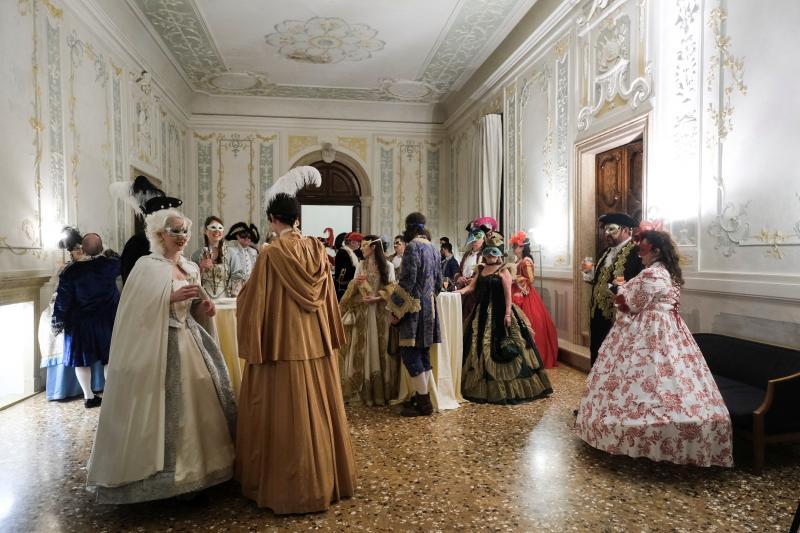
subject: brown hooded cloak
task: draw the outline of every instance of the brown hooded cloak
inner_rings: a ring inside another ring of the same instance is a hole
[[[351,496],[355,487],[355,466],[340,384],[337,351],[345,339],[329,263],[324,247],[317,239],[303,236],[295,231],[288,231],[260,253],[252,275],[237,298],[239,356],[247,361],[242,380],[237,430],[235,475],[242,485],[243,494],[279,514],[326,511],[332,501]]]

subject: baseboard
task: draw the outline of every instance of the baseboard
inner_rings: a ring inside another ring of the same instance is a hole
[[[559,354],[558,358],[559,362],[566,364],[587,373],[591,370],[591,361],[588,347],[575,344],[563,339],[559,339]]]

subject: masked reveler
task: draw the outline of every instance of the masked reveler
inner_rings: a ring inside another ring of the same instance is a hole
[[[242,272],[242,279],[244,283],[248,280],[253,269],[258,255],[258,250],[257,246],[260,239],[260,235],[257,227],[253,224],[248,225],[244,222],[236,222],[229,230],[224,239],[229,242],[230,251],[238,256]]]
[[[531,327],[523,311],[512,303],[512,279],[508,266],[504,261],[503,236],[495,231],[486,241],[482,249],[483,262],[478,265],[476,274],[468,286],[458,290],[461,295],[474,293],[476,304],[472,313],[467,318],[464,333],[464,366],[462,372],[462,393],[465,399],[481,403],[512,404],[531,400],[548,395],[552,392],[552,388],[533,339]]]
[[[205,219],[203,236],[205,246],[192,253],[192,261],[200,267],[202,286],[213,299],[237,297],[244,282],[244,270],[239,256],[223,238],[224,232],[224,223],[220,217],[212,215]]]
[[[108,378],[88,470],[88,489],[95,493],[98,503],[120,504],[162,499],[198,491],[230,479],[233,474],[236,407],[229,375],[213,333],[214,303],[199,289],[199,267],[181,255],[190,237],[191,221],[175,209],[165,209],[148,215],[145,220],[151,253],[136,262],[121,297],[114,324],[108,367]]]
[[[126,283],[128,277],[138,259],[143,256],[150,254],[150,244],[145,234],[144,217],[159,210],[179,207],[183,203],[180,199],[166,196],[165,192],[153,185],[145,176],[139,175],[135,180],[115,183],[110,186],[111,195],[124,202],[133,209],[136,219],[136,229],[134,235],[130,237],[124,246],[120,259],[120,267],[122,282]]]
[[[404,405],[401,415],[406,416],[426,416],[433,413],[429,390],[433,377],[430,355],[430,346],[440,342],[440,328],[435,299],[442,285],[440,255],[438,250],[430,241],[430,237],[425,228],[426,218],[422,213],[411,213],[406,217],[403,238],[406,243],[397,284],[388,299],[388,308],[392,315],[389,320],[397,326],[400,356],[411,378],[416,394]]]
[[[618,286],[639,274],[643,267],[641,260],[635,252],[635,244],[632,239],[632,229],[638,224],[626,213],[609,213],[599,217],[608,247],[603,253],[595,266],[582,263],[581,268],[584,281],[591,283],[592,291],[590,302],[590,345],[591,365],[595,363],[599,349],[613,324],[615,315],[613,300]]]
[[[355,464],[341,389],[337,351],[343,343],[344,335],[329,263],[324,245],[316,238],[304,236],[295,228],[301,211],[295,195],[306,184],[321,185],[321,176],[314,167],[297,167],[276,181],[267,194],[267,211],[270,227],[279,237],[260,253],[251,279],[244,287],[237,300],[239,356],[247,361],[242,380],[236,443],[237,456],[236,476],[246,497],[280,515],[325,511],[334,501],[352,496],[355,489]]]
[[[391,292],[396,281],[394,267],[386,258],[380,237],[368,234],[362,242],[361,249],[364,259],[358,263],[355,274],[339,304],[342,312],[347,341],[340,351],[342,384],[345,400],[352,403],[363,403],[367,405],[385,405],[396,396],[399,382],[399,370],[398,359],[388,354],[389,321],[384,298],[386,294]]]

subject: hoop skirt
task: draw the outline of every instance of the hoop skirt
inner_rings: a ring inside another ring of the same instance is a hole
[[[672,283],[669,273],[663,265],[656,262],[620,288],[617,303],[622,303],[615,323],[600,349],[598,358],[588,377],[586,390],[578,411],[575,427],[578,436],[593,447],[614,454],[620,454],[679,464],[732,466],[732,431],[730,418],[719,391],[700,350],[678,312],[680,288]]]
[[[530,330],[530,326],[522,310],[512,304],[512,322],[509,328],[504,327],[504,319],[506,306],[504,290],[499,272],[486,276],[481,276],[482,264],[477,275],[475,292],[476,307],[469,318],[464,333],[464,363],[462,377],[462,395],[467,400],[480,403],[512,404],[532,400],[552,393],[552,388],[548,376],[544,369]],[[518,356],[510,358],[503,354],[501,345],[510,338],[521,349]]]
[[[518,266],[516,279],[512,289],[512,300],[514,304],[520,307],[529,320],[534,333],[534,338],[545,369],[549,369],[557,366],[558,350],[558,335],[552,319],[539,294],[533,286],[533,262],[528,258],[524,258]]]

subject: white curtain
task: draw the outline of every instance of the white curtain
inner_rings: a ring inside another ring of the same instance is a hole
[[[498,114],[490,114],[482,117],[477,123],[477,134],[474,142],[475,164],[474,170],[477,175],[478,195],[477,202],[478,212],[473,216],[490,216],[499,218],[501,208],[500,203],[503,157],[503,144],[502,117]]]

